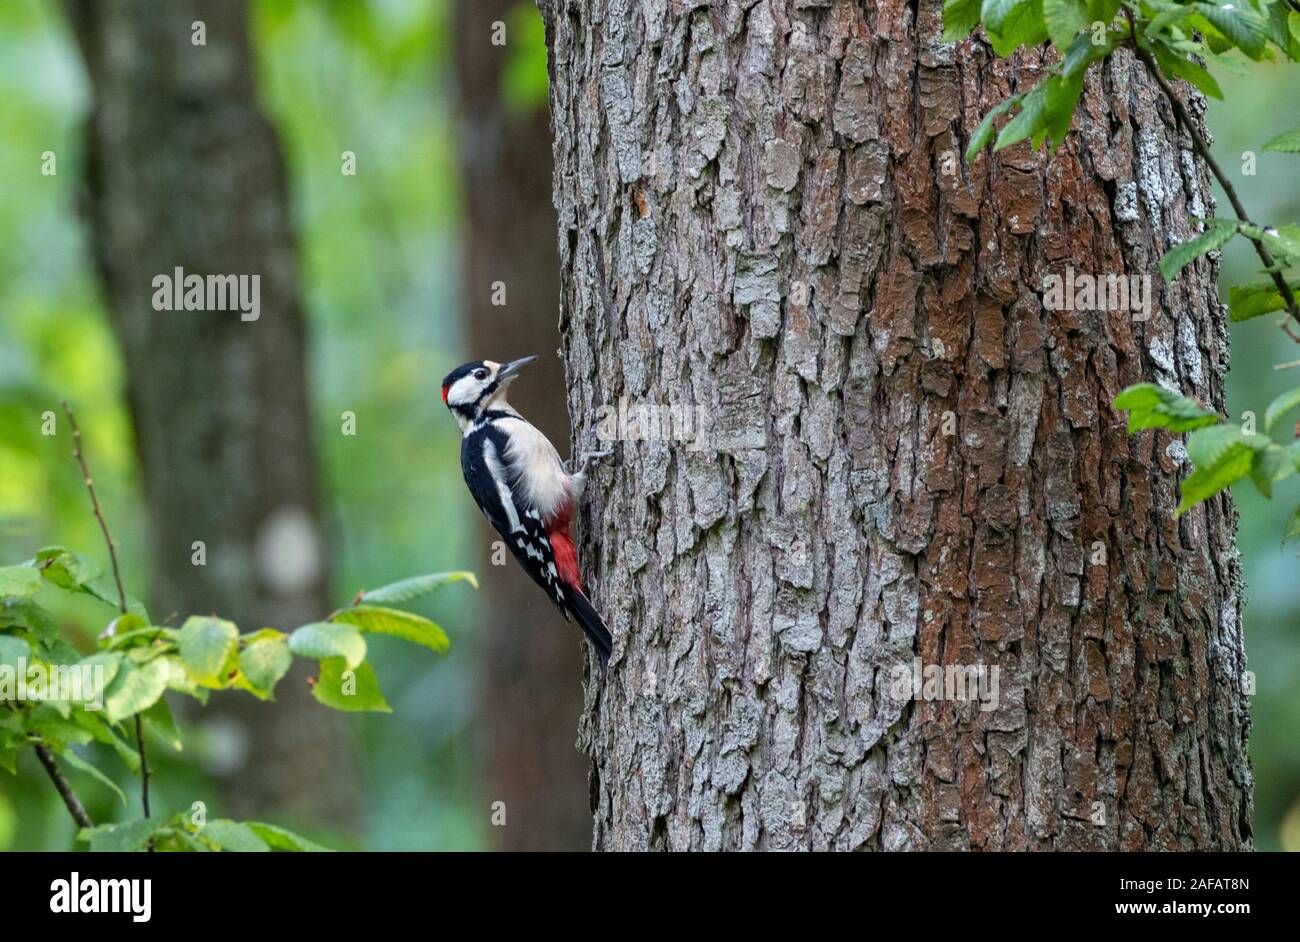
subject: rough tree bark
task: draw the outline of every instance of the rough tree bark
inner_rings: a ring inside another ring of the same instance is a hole
[[[940,2],[817,0],[541,0],[548,36],[562,291],[561,321],[575,436],[593,437],[601,406],[619,401],[700,405],[710,421],[704,447],[627,439],[593,483],[580,546],[591,587],[617,638],[607,684],[590,684],[584,729],[592,750],[597,848],[1125,849],[1250,847],[1251,791],[1234,507],[1225,495],[1174,520],[1183,449],[1161,432],[1129,437],[1109,402],[1128,383],[1156,379],[1221,408],[1228,343],[1208,261],[1163,286],[1149,323],[1126,312],[1045,310],[1045,275],[1152,273],[1161,251],[1187,235],[1212,202],[1207,178],[1150,80],[1126,53],[1089,78],[1074,133],[1052,159],[1023,145],[965,166],[959,155],[983,112],[1042,73],[1040,53],[997,62],[980,40],[942,44]],[[909,697],[889,680],[918,656],[924,664],[998,667],[998,706]]]
[[[559,286],[551,190],[550,136],[545,103],[519,114],[506,107],[501,92],[502,74],[517,37],[510,36],[505,47],[491,44],[493,22],[505,21],[518,0],[458,0],[454,25],[461,175],[465,193],[464,241],[465,307],[472,356],[502,361],[529,354],[542,355],[525,377],[527,417],[557,443],[569,435],[562,362],[554,355],[560,340],[555,317]],[[586,763],[574,746],[572,719],[583,705],[578,676],[582,644],[580,634],[538,605],[537,588],[516,565],[491,566],[490,541],[482,571],[486,599],[483,626],[486,642],[482,711],[487,796],[507,804],[506,826],[491,830],[499,850],[573,850],[587,846],[591,827],[585,799]],[[495,282],[506,285],[506,305],[492,304]]]
[[[86,137],[87,205],[92,241],[109,312],[125,358],[127,389],[152,540],[152,611],[159,620],[171,613],[218,613],[246,627],[292,626],[320,618],[330,610],[307,394],[304,326],[283,161],[276,135],[256,103],[246,3],[72,0],[67,6],[95,95]],[[304,675],[294,672],[279,686],[275,707],[230,699],[220,707],[238,721],[245,745],[226,761],[226,807],[238,813],[274,807],[281,813],[345,825],[354,814],[355,789],[346,742],[333,715],[311,700]],[[260,318],[245,323],[238,311],[156,311],[151,305],[154,278],[180,267],[188,274],[260,274]],[[193,565],[193,542],[205,543],[206,565]],[[195,23],[203,23],[206,44],[193,45]]]

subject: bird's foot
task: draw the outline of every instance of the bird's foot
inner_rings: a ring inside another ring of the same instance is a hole
[[[590,466],[597,461],[610,455],[614,452],[612,447],[608,447],[601,450],[586,452],[572,462],[574,469],[573,473],[579,475],[584,475]]]

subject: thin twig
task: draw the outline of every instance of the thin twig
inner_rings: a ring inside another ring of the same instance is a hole
[[[107,545],[119,600],[120,613],[127,614],[128,607],[113,540],[99,504],[91,475],[81,447],[81,434],[73,412],[67,401],[63,400],[61,404],[69,420],[74,442],[74,456],[78,462],[91,500],[94,514],[97,519]]]
[[[144,818],[149,818],[151,814],[149,792],[150,770],[148,764],[141,715],[137,712],[134,717],[134,721],[137,749],[139,755],[141,770],[141,795]]]
[[[83,828],[93,828],[95,825],[59,767],[54,756],[44,744],[36,743],[34,748],[38,757],[48,774],[74,820]]]
[[[1135,38],[1133,47],[1136,53],[1169,101],[1178,122],[1189,135],[1197,152],[1205,162],[1229,199],[1239,222],[1254,226],[1229,179],[1211,153],[1209,146],[1197,128],[1191,116],[1173,88],[1163,75],[1150,52],[1137,43]],[[1261,261],[1270,274],[1291,317],[1300,323],[1300,309],[1289,285],[1277,267],[1276,262],[1261,240],[1243,232],[1252,243]]]
[[[119,600],[119,608],[122,615],[128,612],[127,598],[124,588],[114,542],[98,501],[92,477],[83,453],[81,442],[81,435],[73,411],[65,399],[61,404],[68,418],[74,442],[74,455],[80,467],[86,487],[90,497],[94,514],[100,526],[108,551]],[[148,765],[141,715],[136,712],[134,719],[136,742],[140,762],[142,807],[145,819],[151,816],[149,789],[150,771]]]

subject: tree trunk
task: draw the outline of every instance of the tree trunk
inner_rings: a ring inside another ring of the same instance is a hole
[[[505,22],[518,0],[458,0],[454,27],[462,177],[464,184],[464,299],[472,357],[502,361],[529,354],[542,355],[515,393],[527,389],[525,413],[554,442],[564,443],[569,433],[562,364],[555,355],[560,339],[556,324],[559,288],[551,191],[550,138],[544,101],[521,113],[506,106],[501,92],[503,69],[521,37],[507,34],[506,46],[492,45],[493,23]],[[586,764],[574,745],[572,718],[581,708],[581,637],[539,598],[537,587],[504,553],[483,553],[509,565],[483,567],[485,655],[481,708],[487,797],[506,804],[505,825],[491,829],[499,850],[580,850],[590,842],[590,821],[585,800]],[[495,282],[505,287],[504,304],[493,304]]]
[[[702,409],[708,431],[698,448],[628,433],[590,488],[580,548],[591,590],[617,638],[607,682],[589,686],[586,721],[597,785],[595,840],[598,849],[1249,849],[1251,791],[1234,507],[1226,493],[1174,520],[1185,452],[1161,432],[1129,438],[1110,401],[1127,383],[1158,380],[1221,408],[1228,342],[1209,261],[1162,287],[1150,321],[1121,310],[1048,310],[1046,276],[1143,274],[1210,209],[1209,181],[1148,77],[1126,52],[1089,77],[1074,131],[1054,158],[1020,145],[966,165],[959,155],[986,110],[1043,73],[1039,51],[998,62],[980,40],[942,44],[939,1],[770,0],[679,3],[627,0],[542,0],[550,57],[564,346],[575,435],[590,440],[608,404],[680,404]],[[965,699],[927,680],[936,665],[984,670],[989,696]]]
[[[256,104],[245,3],[74,0],[68,6],[95,96],[86,139],[88,209],[94,253],[101,273],[107,306],[125,358],[128,399],[152,534],[153,616],[219,613],[247,630],[269,625],[291,628],[330,612],[306,383],[304,327],[283,162],[276,135]],[[227,808],[238,814],[273,808],[280,814],[345,825],[353,815],[354,789],[348,750],[333,715],[311,700],[303,674],[294,671],[280,685],[274,707],[235,697],[221,703],[241,734],[225,759]],[[244,321],[239,310],[154,310],[154,279],[181,267],[187,275],[260,275],[260,316]]]

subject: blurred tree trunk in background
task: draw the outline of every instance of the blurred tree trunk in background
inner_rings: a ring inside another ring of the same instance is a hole
[[[86,140],[88,208],[93,248],[126,366],[127,392],[152,533],[152,615],[219,613],[248,630],[268,625],[290,628],[328,614],[327,563],[319,521],[317,472],[306,386],[304,327],[283,161],[275,133],[255,101],[247,6],[242,2],[73,1],[67,5],[95,97]],[[354,816],[355,786],[349,751],[336,716],[312,701],[302,672],[282,681],[274,707],[235,697],[218,700],[223,715],[235,718],[243,741],[224,756],[225,805],[209,814],[268,813],[345,826]],[[260,319],[244,323],[238,311],[155,311],[151,280],[180,266],[188,274],[260,274]],[[193,565],[194,542],[205,545],[206,566]],[[206,28],[206,45],[192,44],[196,21]]]
[[[507,107],[502,94],[503,71],[523,38],[508,32],[506,46],[492,45],[493,22],[506,22],[519,0],[457,0],[454,25],[461,169],[465,193],[464,240],[464,289],[471,357],[504,360],[532,353],[542,356],[517,386],[514,400],[532,422],[562,447],[570,434],[557,324],[559,282],[551,188],[550,138],[545,97],[523,110]],[[575,720],[582,709],[580,633],[538,597],[536,587],[513,563],[502,567],[484,564],[486,654],[482,709],[488,801],[506,801],[507,826],[492,829],[498,848],[513,850],[572,850],[590,847],[591,824],[587,799],[587,764],[575,747]],[[494,282],[504,283],[507,304],[492,304]]]
[[[1251,787],[1234,509],[1226,493],[1174,520],[1183,453],[1161,432],[1129,438],[1110,401],[1127,383],[1158,379],[1221,409],[1228,341],[1208,260],[1166,287],[1147,323],[1124,311],[1046,311],[1041,295],[1045,275],[1146,273],[1212,203],[1208,181],[1142,68],[1125,53],[1088,79],[1075,130],[1053,159],[1020,146],[964,164],[960,153],[984,111],[1042,70],[1037,52],[995,62],[981,41],[942,44],[940,0],[722,0],[711,5],[590,0],[542,0],[550,59],[565,361],[576,437],[590,440],[602,406],[629,401],[700,406],[706,421],[701,448],[629,437],[596,473],[582,518],[581,559],[617,642],[606,684],[589,684],[587,718],[598,791],[595,823],[598,848],[1077,849],[1241,849],[1251,846]],[[989,705],[912,697],[913,661],[987,668]]]

